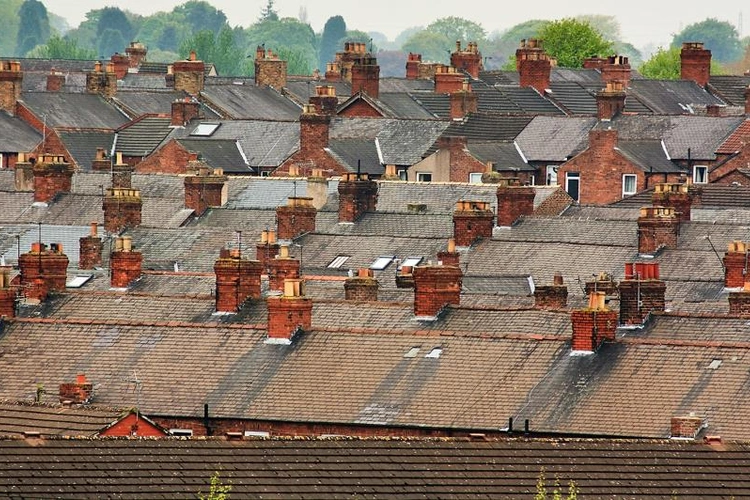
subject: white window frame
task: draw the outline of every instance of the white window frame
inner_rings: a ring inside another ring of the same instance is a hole
[[[0,153],[0,169],[2,169],[6,168],[5,162],[5,158],[3,154],[4,153]]]
[[[482,182],[482,177],[483,173],[470,173],[469,176],[469,183],[474,184],[481,184]]]
[[[408,179],[408,171],[405,169],[400,169],[397,171],[399,179],[403,181],[407,181]]]
[[[573,201],[579,202],[581,194],[581,179],[580,172],[567,172],[565,175],[565,191],[569,193],[569,182],[575,180],[578,184],[578,194],[577,199]]]
[[[558,185],[558,173],[557,173],[559,166],[557,165],[547,165],[545,171],[545,181],[546,185]]]
[[[350,256],[341,254],[335,258],[331,261],[327,267],[331,269],[337,269],[341,267],[347,260],[349,260]]]
[[[622,174],[622,195],[623,197],[635,195],[637,192],[637,185],[638,179],[636,174]],[[633,186],[631,191],[626,189],[627,185],[627,180],[632,179]]]
[[[389,266],[395,257],[396,256],[390,255],[384,255],[379,257],[373,261],[369,268],[373,270],[383,270]]]
[[[695,165],[693,168],[693,184],[708,184],[708,166],[704,165]],[[702,171],[702,175],[698,173]]]
[[[432,182],[432,178],[433,174],[432,172],[417,172],[416,175],[416,180],[419,182]],[[429,175],[429,179],[425,180],[424,177]]]
[[[169,429],[170,435],[174,436],[191,437],[193,436],[193,430],[191,429],[179,428],[171,428]]]

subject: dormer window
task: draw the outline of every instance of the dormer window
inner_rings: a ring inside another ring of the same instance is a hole
[[[693,183],[698,184],[704,184],[708,183],[708,167],[704,165],[697,165],[693,167]]]

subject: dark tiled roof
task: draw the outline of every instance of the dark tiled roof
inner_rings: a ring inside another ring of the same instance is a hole
[[[472,113],[460,121],[453,121],[444,131],[442,136],[465,136],[469,142],[506,141],[511,141],[532,121],[533,117],[529,115],[505,115],[486,113]],[[425,153],[425,157],[430,155],[437,150],[437,142]]]
[[[381,164],[375,142],[369,139],[344,139],[340,140],[331,140],[327,149],[335,159],[351,172],[355,172],[359,171],[374,175],[382,175],[386,169]]]
[[[439,94],[432,92],[421,92],[412,94],[413,97],[418,104],[427,109],[430,114],[443,118],[450,117],[450,99],[448,94]]]
[[[468,144],[468,149],[473,156],[484,163],[491,162],[495,164],[494,170],[499,171],[509,171],[536,170],[525,162],[512,142],[505,142],[495,141],[493,142],[473,142]]]
[[[724,104],[720,100],[707,92],[692,81],[684,80],[637,80],[631,80],[629,91],[640,101],[657,114],[677,115],[694,113],[696,106],[704,106],[710,104]]]
[[[166,82],[166,73],[149,73],[141,71],[138,73],[128,73],[122,80],[118,80],[118,92],[120,89],[127,90],[172,90],[167,87]]]
[[[64,130],[59,132],[60,137],[67,150],[72,154],[73,160],[79,168],[85,171],[90,171],[92,162],[96,155],[97,148],[102,148],[109,154],[115,136],[113,132],[100,131],[72,130],[70,131]]]
[[[200,96],[208,101],[209,107],[215,107],[225,118],[240,119],[259,119],[292,120],[299,118],[301,110],[296,104],[269,87],[257,87],[253,85],[213,85],[205,87]]]
[[[680,168],[669,160],[660,141],[619,141],[617,147],[621,153],[646,172],[682,172]]]
[[[581,115],[596,115],[597,111],[597,105],[595,96],[587,89],[576,82],[564,81],[550,83],[551,98],[565,108],[570,114]]]
[[[0,111],[0,152],[28,152],[34,149],[42,140],[42,135],[18,117],[12,117],[4,111]]]
[[[478,82],[472,85],[472,91],[478,95],[478,111],[513,114],[514,113],[518,114],[524,111],[505,94],[494,87],[481,84]]]
[[[119,91],[114,97],[114,101],[127,112],[131,119],[147,114],[160,114],[170,116],[172,103],[176,100],[180,100],[186,97],[186,92],[168,91]]]
[[[248,174],[253,172],[246,162],[238,148],[238,141],[232,140],[208,139],[182,139],[177,141],[187,149],[199,153],[201,159],[208,163],[211,167],[223,169],[225,173],[233,174],[238,173]]]
[[[596,118],[572,117],[556,117],[538,116],[533,118],[523,130],[516,136],[515,141],[528,161],[535,162],[562,162],[570,158],[587,147],[589,130],[596,124]]]
[[[311,97],[316,95],[316,86],[334,86],[336,95],[340,101],[345,100],[351,95],[351,87],[349,83],[345,81],[331,82],[324,80],[315,81],[311,80],[306,81],[294,80],[288,80],[285,89],[295,97],[298,102],[307,103]]]
[[[226,209],[273,209],[281,205],[286,205],[288,198],[294,196],[309,196],[306,178],[285,178],[263,177],[253,177],[242,183],[239,192],[232,196],[226,205]],[[337,193],[338,181],[329,179],[327,189],[329,194]]]
[[[543,97],[534,89],[530,87],[523,88],[506,85],[507,86],[496,86],[494,87],[499,91],[504,94],[519,107],[524,112],[531,114],[561,115],[565,113],[547,99]]]
[[[423,155],[449,125],[448,121],[399,120],[392,122],[385,126],[377,136],[377,142],[382,159],[384,165],[392,164],[397,165],[410,166],[420,161]]]
[[[431,79],[411,79],[392,77],[388,77],[379,79],[379,90],[381,94],[386,93],[404,93],[424,91],[432,91],[434,88],[434,81]]]
[[[15,435],[20,436],[25,432],[37,432],[44,436],[92,436],[96,434],[118,418],[122,412],[112,410],[56,405],[0,403],[0,436],[7,436]]]
[[[744,75],[712,75],[709,80],[709,91],[717,96],[723,101],[730,105],[741,106],[745,106],[745,92],[750,84],[750,76]]]
[[[171,119],[167,117],[147,116],[139,120],[125,126],[117,132],[116,143],[116,150],[127,156],[145,157],[151,154],[164,140],[171,132]]]
[[[517,84],[517,79],[512,79],[507,76],[510,72],[495,70],[490,71],[480,71],[479,75],[479,79],[485,82],[490,85],[506,85]]]
[[[56,128],[61,127],[99,129],[115,129],[127,122],[127,118],[114,107],[108,103],[99,94],[83,94],[40,92],[27,92],[22,94],[21,99],[40,120],[46,120],[47,126]]]
[[[411,95],[406,93],[386,93],[380,92],[378,101],[383,108],[388,112],[389,116],[396,118],[405,119],[423,120],[428,119],[434,119],[437,117],[424,107],[418,103],[416,99]]]

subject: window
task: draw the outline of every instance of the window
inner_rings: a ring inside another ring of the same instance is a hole
[[[580,193],[580,173],[576,172],[568,172],[565,176],[565,190],[571,197],[574,201],[578,202]]]
[[[622,181],[622,193],[623,197],[632,195],[636,194],[637,188],[637,176],[634,174],[624,174]]]
[[[380,256],[370,265],[370,269],[375,270],[382,270],[386,268],[390,264],[394,258],[394,256]]]
[[[189,437],[193,435],[193,433],[192,429],[171,428],[173,429],[169,429],[170,434],[174,436],[178,436]]]
[[[399,179],[403,181],[407,181],[408,179],[408,177],[407,170],[403,169],[399,169],[401,170],[398,170],[398,175]]]
[[[216,131],[220,125],[220,123],[202,123],[197,126],[193,130],[190,134],[192,136],[197,136],[208,137],[212,135]]]
[[[440,357],[442,353],[443,349],[440,347],[435,347],[424,357],[427,358],[432,358],[436,359]]]
[[[694,166],[693,171],[693,182],[697,184],[701,184],[708,183],[708,175],[707,166]]]
[[[344,255],[340,255],[333,259],[333,261],[326,267],[333,269],[337,269],[341,267],[350,257],[351,256]]]
[[[557,185],[558,181],[557,170],[559,168],[555,165],[546,165],[546,185]]]
[[[423,257],[419,256],[409,256],[400,263],[399,270],[400,270],[402,266],[411,266],[412,268],[418,265],[423,259]]]
[[[432,180],[432,173],[422,172],[417,172],[417,181],[422,182],[431,182]]]
[[[476,184],[481,184],[482,182],[482,173],[470,173],[469,176],[469,183]]]

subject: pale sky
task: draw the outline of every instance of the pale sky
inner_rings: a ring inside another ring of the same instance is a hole
[[[673,34],[690,24],[712,18],[728,22],[737,28],[741,38],[748,32],[744,24],[750,24],[750,18],[744,23],[741,0],[727,0],[717,3],[668,0],[623,0],[618,2],[606,0],[539,0],[532,2],[519,1],[459,0],[343,0],[274,0],[274,6],[281,17],[298,17],[302,7],[306,8],[308,21],[316,32],[321,31],[327,19],[335,15],[342,15],[350,29],[382,32],[392,40],[404,29],[414,26],[425,26],[436,19],[449,16],[458,16],[480,23],[488,32],[503,31],[515,25],[531,19],[557,19],[585,14],[613,15],[620,20],[622,40],[640,48],[650,44],[657,46],[668,46]],[[168,11],[187,0],[42,0],[48,10],[66,18],[71,26],[77,26],[84,18],[87,11],[108,6],[117,6],[122,9],[145,15],[160,11]],[[248,26],[256,21],[267,0],[207,0],[215,7],[224,12],[232,26]],[[745,10],[750,14],[750,7],[745,3]]]

